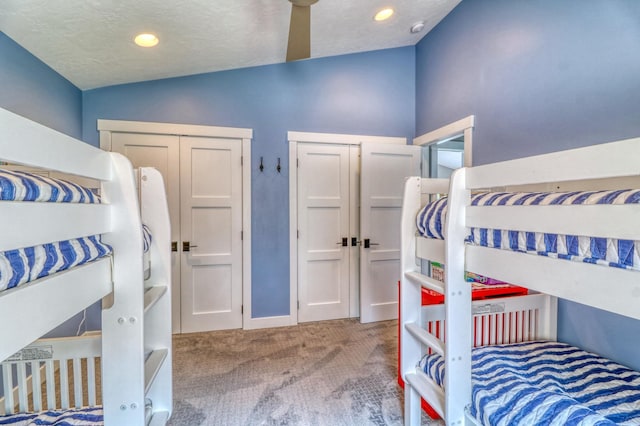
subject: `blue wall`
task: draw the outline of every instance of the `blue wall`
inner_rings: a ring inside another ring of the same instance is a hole
[[[379,51],[213,73],[95,89],[83,92],[83,140],[98,146],[97,119],[119,119],[253,128],[254,132],[252,147],[252,313],[254,317],[289,315],[289,279],[288,154],[287,131],[319,132],[414,137],[415,51],[414,46]],[[257,172],[260,158],[264,157],[266,168],[264,173]],[[284,170],[279,174],[274,170],[279,156]]]
[[[640,2],[633,0],[464,0],[433,31],[426,35],[416,47],[416,134],[421,134],[471,114],[476,116],[473,146],[474,165],[640,136]],[[601,353],[640,370],[636,341],[640,341],[640,321],[635,321],[569,302],[561,302],[559,312],[559,338]]]
[[[80,138],[82,133],[81,117],[82,113],[82,95],[79,89],[0,31],[0,106],[15,113],[26,117],[74,137]]]
[[[77,138],[81,137],[81,118],[82,112],[81,91],[76,87],[4,34],[0,32],[0,107],[1,107]],[[47,335],[50,336],[60,336],[75,335],[83,315],[79,314]]]

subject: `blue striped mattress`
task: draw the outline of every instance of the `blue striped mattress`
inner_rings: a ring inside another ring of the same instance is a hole
[[[479,228],[472,228],[467,243],[489,247],[573,260],[622,268],[640,270],[640,242],[583,236],[527,232],[515,230],[499,230]],[[556,205],[631,204],[640,204],[640,190],[610,190],[606,191],[559,192],[509,193],[501,192],[476,194],[472,196],[471,205],[476,206]],[[429,238],[444,239],[444,233],[447,208],[447,198],[445,197],[424,206],[419,212],[416,221],[419,235]]]
[[[102,242],[99,235],[81,237],[66,241],[53,242],[31,247],[19,248],[0,252],[0,291],[10,289],[31,281],[77,266],[87,263],[110,254],[112,250],[110,246]],[[0,170],[0,201],[42,202],[100,203],[100,198],[90,190],[68,181],[20,172]]]
[[[0,425],[11,425],[16,426],[39,425],[74,426],[94,426],[103,425],[103,412],[102,407],[91,407],[87,408],[82,408],[66,410],[60,410],[46,411],[38,413],[23,413],[5,416],[0,416]]]
[[[537,341],[475,348],[472,353],[472,400],[470,412],[481,424],[488,425],[616,425],[640,425],[640,373],[599,356],[560,342]],[[418,366],[439,385],[443,386],[445,373],[441,355],[434,354],[423,357]]]

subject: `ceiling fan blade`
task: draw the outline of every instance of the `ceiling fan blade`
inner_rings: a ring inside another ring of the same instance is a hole
[[[299,6],[292,3],[291,18],[289,32],[288,46],[286,60],[287,62],[302,59],[310,58],[310,6]]]

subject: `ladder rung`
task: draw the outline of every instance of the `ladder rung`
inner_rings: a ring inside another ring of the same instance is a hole
[[[405,328],[409,331],[410,334],[422,343],[428,346],[440,355],[444,355],[444,342],[415,323],[411,322],[405,324]]]
[[[443,294],[445,293],[444,283],[429,277],[417,272],[406,272],[404,276],[413,282],[422,286],[423,287],[437,292]]]
[[[405,380],[412,388],[416,390],[425,401],[439,414],[441,418],[446,418],[444,414],[445,397],[443,388],[438,385],[417,367],[415,373],[407,373],[405,376]]]
[[[146,291],[144,295],[144,311],[145,313],[154,306],[167,291],[167,286],[153,286]]]

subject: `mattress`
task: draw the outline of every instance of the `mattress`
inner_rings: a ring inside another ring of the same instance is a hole
[[[19,248],[0,252],[0,291],[10,289],[31,281],[77,266],[87,263],[110,254],[112,250],[110,246],[102,242],[99,235],[80,237],[72,240],[52,242],[36,246]],[[21,172],[0,170],[0,200],[5,201],[36,202],[99,203],[101,198],[88,189],[68,181]]]
[[[560,258],[628,269],[640,270],[640,242],[634,241],[591,237],[585,236],[527,232],[515,230],[472,228],[467,239],[468,243],[489,247]],[[640,204],[640,190],[609,190],[607,191],[584,191],[551,193],[547,192],[520,193],[481,193],[472,196],[471,205],[476,206],[556,205],[631,204]],[[423,207],[418,214],[416,221],[419,234],[428,238],[444,239],[444,233],[448,199],[444,197]]]
[[[147,225],[143,224],[142,226],[143,240],[143,269],[144,273],[143,276],[145,281],[149,280],[151,276],[151,268],[150,249],[152,241],[152,236],[151,231]],[[146,283],[144,288],[147,288],[151,283]]]
[[[475,348],[472,353],[472,402],[469,413],[483,425],[615,425],[640,425],[640,373],[599,356],[560,342],[537,341]],[[418,366],[438,384],[443,386],[445,376],[444,361],[440,355],[434,354],[423,357]]]
[[[30,201],[53,202],[90,203],[99,203],[101,198],[90,189],[83,187],[72,182],[60,179],[47,177],[29,173],[0,169],[0,200],[7,201]]]
[[[91,407],[87,408],[82,408],[66,410],[55,410],[36,413],[23,413],[6,416],[0,416],[0,425],[26,426],[31,425],[82,426],[92,426],[103,425],[103,411],[101,407]]]

